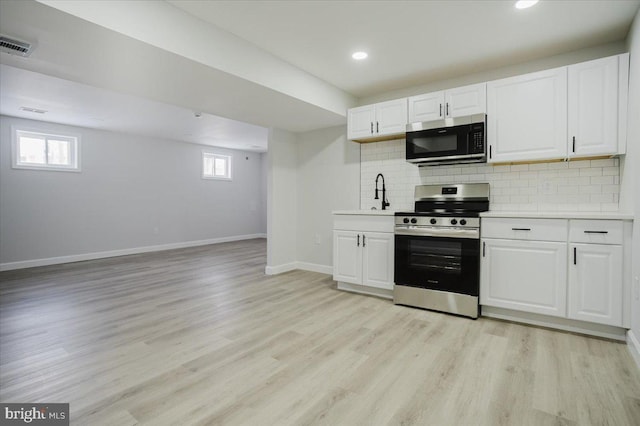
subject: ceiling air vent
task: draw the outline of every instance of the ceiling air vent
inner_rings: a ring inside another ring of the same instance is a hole
[[[32,44],[18,40],[7,37],[3,35],[0,35],[0,51],[3,52],[22,56],[27,57],[31,54],[32,50]]]

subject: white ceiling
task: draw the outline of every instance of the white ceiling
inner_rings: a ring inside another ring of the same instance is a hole
[[[636,0],[542,0],[531,9],[521,10],[514,8],[515,0],[348,1],[225,1],[169,0],[173,5],[238,36],[357,97],[371,96],[385,91],[403,88],[545,57],[619,40],[625,38],[640,3]],[[360,62],[353,61],[349,55],[358,50],[368,51],[369,59]]]
[[[265,128],[200,112],[200,117],[196,117],[195,111],[176,106],[118,93],[9,66],[0,64],[0,114],[77,126],[135,134],[248,151],[267,152],[267,128]],[[21,110],[22,106],[48,111],[43,115]]]
[[[15,110],[21,106],[41,108],[50,112],[36,119],[243,149],[265,150],[267,127],[276,127],[296,132],[344,124],[347,107],[355,105],[357,98],[475,73],[624,39],[640,4],[640,0],[544,0],[529,10],[515,10],[513,1],[199,1],[105,2],[41,0],[0,1],[0,33],[36,42],[36,48],[29,59],[1,53],[0,113],[29,118],[32,114]],[[370,58],[358,63],[349,58],[354,50],[368,50]],[[203,117],[196,121],[192,112],[203,111]]]

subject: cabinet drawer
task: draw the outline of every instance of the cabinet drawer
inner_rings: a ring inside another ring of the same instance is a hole
[[[570,220],[570,224],[569,241],[577,243],[615,244],[622,244],[623,240],[623,225],[622,221],[616,220]]]
[[[360,232],[388,232],[393,233],[395,224],[394,221],[395,217],[393,215],[389,216],[367,215],[345,215],[337,214],[333,216],[333,230],[346,230]]]
[[[521,219],[513,218],[483,218],[481,222],[481,232],[482,238],[495,238],[517,240],[527,240],[550,241],[566,242],[568,230],[568,225],[567,220],[561,219],[533,219],[525,218]]]

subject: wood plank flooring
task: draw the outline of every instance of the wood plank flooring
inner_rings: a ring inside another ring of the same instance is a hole
[[[449,315],[393,305],[390,301],[338,291],[330,276],[298,270],[277,276],[264,276],[265,240],[245,241],[0,273],[0,399],[4,402],[70,402],[72,425],[434,425],[640,425],[640,374],[624,344],[484,318],[475,321]]]

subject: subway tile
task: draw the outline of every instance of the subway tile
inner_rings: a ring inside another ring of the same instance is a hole
[[[548,163],[535,163],[529,165],[529,170],[532,171],[537,171],[548,170],[549,166]]]
[[[590,168],[586,168],[580,169],[580,176],[602,176],[602,168],[596,167],[592,167]]]
[[[568,162],[569,168],[572,169],[586,168],[590,167],[590,160],[576,160]]]
[[[590,183],[593,184],[614,184],[614,178],[617,178],[613,176],[594,176],[590,178]]]
[[[529,169],[529,165],[527,164],[520,164],[516,165],[511,165],[510,167],[510,171],[515,172],[524,171],[528,171]]]
[[[612,167],[616,164],[615,163],[614,159],[601,159],[597,160],[591,160],[591,167]]]
[[[602,193],[619,193],[619,185],[614,184],[612,185],[602,185]]]
[[[600,194],[602,193],[596,194],[595,193],[590,195],[590,201],[593,203],[613,203],[614,201],[614,194]]]
[[[603,170],[603,175],[607,176],[610,175],[619,175],[620,172],[619,167],[604,167]]]

